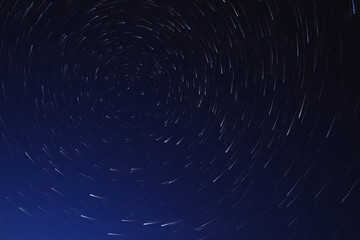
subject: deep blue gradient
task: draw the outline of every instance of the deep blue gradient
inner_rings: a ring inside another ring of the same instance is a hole
[[[65,240],[134,239],[138,240],[179,239],[249,240],[274,239],[360,239],[360,140],[360,42],[359,1],[332,2],[326,1],[169,1],[131,0],[9,1],[0,1],[0,240]]]

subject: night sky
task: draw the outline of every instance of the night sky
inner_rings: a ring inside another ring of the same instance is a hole
[[[0,240],[105,240],[109,239],[150,240],[276,240],[360,239],[360,0],[87,0],[0,0]]]

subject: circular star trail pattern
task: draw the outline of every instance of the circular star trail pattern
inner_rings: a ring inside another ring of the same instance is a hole
[[[232,239],[359,239],[360,210],[358,203],[360,196],[360,105],[360,46],[359,1],[318,1],[296,0],[193,1],[121,0],[16,1],[4,0],[0,2],[0,162],[0,237],[7,239]]]

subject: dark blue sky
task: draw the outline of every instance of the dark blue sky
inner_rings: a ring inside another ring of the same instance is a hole
[[[0,7],[0,240],[145,239],[227,239],[231,240],[292,239],[360,239],[360,209],[358,204],[360,197],[360,83],[360,43],[359,1],[285,1],[273,0],[249,1],[119,1],[113,0],[17,1],[3,0]]]

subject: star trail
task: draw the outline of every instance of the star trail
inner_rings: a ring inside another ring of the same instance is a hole
[[[181,1],[151,0],[74,0],[56,1],[1,0],[0,8],[0,239],[8,240],[151,239],[226,239],[230,240],[293,239],[360,239],[360,14],[360,2],[356,0],[332,1],[289,0],[185,0]]]

